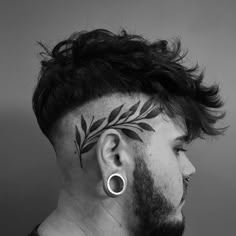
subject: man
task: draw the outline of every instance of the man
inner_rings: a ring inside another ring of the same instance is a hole
[[[68,39],[57,44],[51,52],[41,44],[45,50],[40,77],[33,96],[33,108],[42,132],[47,136],[54,148],[63,179],[63,186],[60,192],[57,208],[30,234],[44,236],[83,236],[87,235],[108,236],[183,235],[185,222],[182,211],[191,174],[195,174],[195,168],[185,154],[185,145],[198,137],[212,136],[222,134],[224,130],[215,128],[215,123],[225,115],[217,110],[223,106],[216,85],[208,86],[203,84],[203,73],[197,73],[198,67],[188,68],[182,64],[185,54],[181,53],[180,41],[168,45],[167,41],[161,40],[151,43],[140,36],[128,34],[124,31],[117,35],[102,29],[92,31],[76,33]]]

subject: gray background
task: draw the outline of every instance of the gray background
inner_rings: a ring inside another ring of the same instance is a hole
[[[188,63],[192,64],[198,61],[200,65],[206,68],[206,82],[219,82],[221,86],[221,91],[226,104],[225,108],[228,114],[222,125],[229,124],[230,128],[225,136],[219,139],[205,143],[200,141],[192,145],[189,155],[197,169],[197,173],[192,180],[187,202],[184,208],[187,219],[187,226],[186,235],[190,236],[209,235],[235,235],[236,190],[235,177],[236,160],[235,156],[236,124],[235,93],[236,45],[236,2],[232,0],[217,1],[209,0],[175,0],[131,1],[124,0],[76,1],[55,0],[47,1],[19,1],[1,1],[0,12],[0,27],[1,31],[0,48],[0,76],[1,80],[0,103],[1,107],[0,124],[1,137],[0,148],[1,163],[0,168],[0,182],[1,186],[0,199],[0,235],[26,235],[34,225],[41,222],[52,210],[55,206],[60,185],[60,177],[56,166],[54,153],[48,141],[43,136],[38,127],[31,108],[31,97],[39,69],[38,47],[36,41],[41,40],[52,46],[57,42],[67,37],[73,32],[85,29],[104,28],[117,32],[123,27],[132,33],[142,34],[149,39],[181,37],[184,48],[189,48]]]

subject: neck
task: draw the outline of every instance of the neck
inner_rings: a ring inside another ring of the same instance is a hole
[[[91,235],[102,236],[111,236],[109,235],[118,236],[126,236],[130,235],[127,229],[127,216],[123,212],[124,207],[118,199],[109,198],[104,200],[98,200],[89,196],[81,196],[79,197],[70,193],[65,190],[60,191],[59,199],[57,208],[46,220],[44,228],[50,229],[50,235],[57,236],[65,235],[72,236],[76,235],[83,236]],[[42,232],[42,236],[44,235]]]

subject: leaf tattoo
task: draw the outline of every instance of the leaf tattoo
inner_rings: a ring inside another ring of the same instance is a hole
[[[77,126],[75,127],[76,129],[76,141],[78,145],[79,147],[81,143],[81,139],[79,131]]]
[[[153,101],[152,97],[151,99],[147,100],[142,107],[140,111],[140,114],[142,114],[146,112],[151,106]]]
[[[94,122],[89,131],[92,132],[98,128],[98,127],[102,125],[102,124],[106,118],[101,118],[103,119],[100,119],[95,122]]]
[[[81,117],[81,126],[86,136],[87,130],[87,125],[85,120],[82,114]]]
[[[148,119],[156,117],[160,112],[160,108],[159,107],[155,107],[152,111],[145,116],[145,119]]]
[[[118,115],[122,108],[124,104],[114,109],[110,114],[108,118],[108,123],[111,123]]]
[[[143,141],[137,134],[137,133],[129,129],[123,128],[121,128],[121,130],[124,134],[130,138],[135,140],[138,141],[143,142]]]
[[[155,132],[155,131],[150,125],[145,122],[140,122],[141,120],[154,118],[161,113],[161,109],[153,102],[153,98],[148,99],[142,106],[140,110],[139,114],[133,117],[137,110],[140,104],[140,101],[133,105],[126,111],[124,113],[120,114],[124,104],[112,110],[108,117],[109,118],[103,118],[93,121],[94,117],[93,117],[89,127],[88,127],[85,119],[83,115],[81,115],[81,126],[84,134],[82,137],[77,126],[75,126],[75,139],[74,141],[76,148],[77,153],[80,159],[81,168],[83,168],[82,159],[82,154],[86,153],[92,149],[95,146],[100,135],[104,130],[111,128],[118,129],[124,133],[128,138],[141,142],[144,142],[134,130],[136,129],[142,132],[144,131]],[[107,121],[104,125],[105,119]]]
[[[96,143],[97,142],[92,142],[94,143],[91,143],[84,147],[82,151],[81,150],[81,154],[84,153],[88,152],[89,150],[93,148],[93,147]]]
[[[155,131],[149,124],[142,122],[136,124],[138,125],[138,126],[145,130],[150,131],[154,131],[155,133]]]
[[[120,117],[119,120],[124,119],[122,118],[127,118],[131,113],[131,111],[126,111],[128,112],[124,112]]]
[[[129,109],[130,113],[130,116],[134,114],[136,111],[140,103],[140,101],[138,102]]]

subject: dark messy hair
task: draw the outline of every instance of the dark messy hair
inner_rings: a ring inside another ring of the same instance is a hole
[[[101,29],[80,32],[74,34],[66,40],[60,42],[50,51],[41,42],[40,45],[44,48],[41,71],[38,82],[33,95],[33,109],[42,132],[50,139],[52,128],[62,116],[72,109],[89,101],[110,93],[120,92],[125,94],[130,93],[143,93],[152,96],[157,97],[163,110],[172,118],[179,116],[185,120],[188,132],[189,140],[199,137],[203,138],[206,135],[213,136],[223,134],[224,128],[216,128],[215,123],[224,117],[224,112],[219,111],[223,104],[219,95],[219,87],[216,85],[206,86],[203,82],[203,72],[199,72],[199,65],[189,68],[183,65],[183,60],[187,54],[182,52],[180,41],[176,40],[168,43],[166,40],[158,40],[152,43],[146,40],[141,36],[128,34],[124,29],[120,34],[115,34],[107,30]]]

